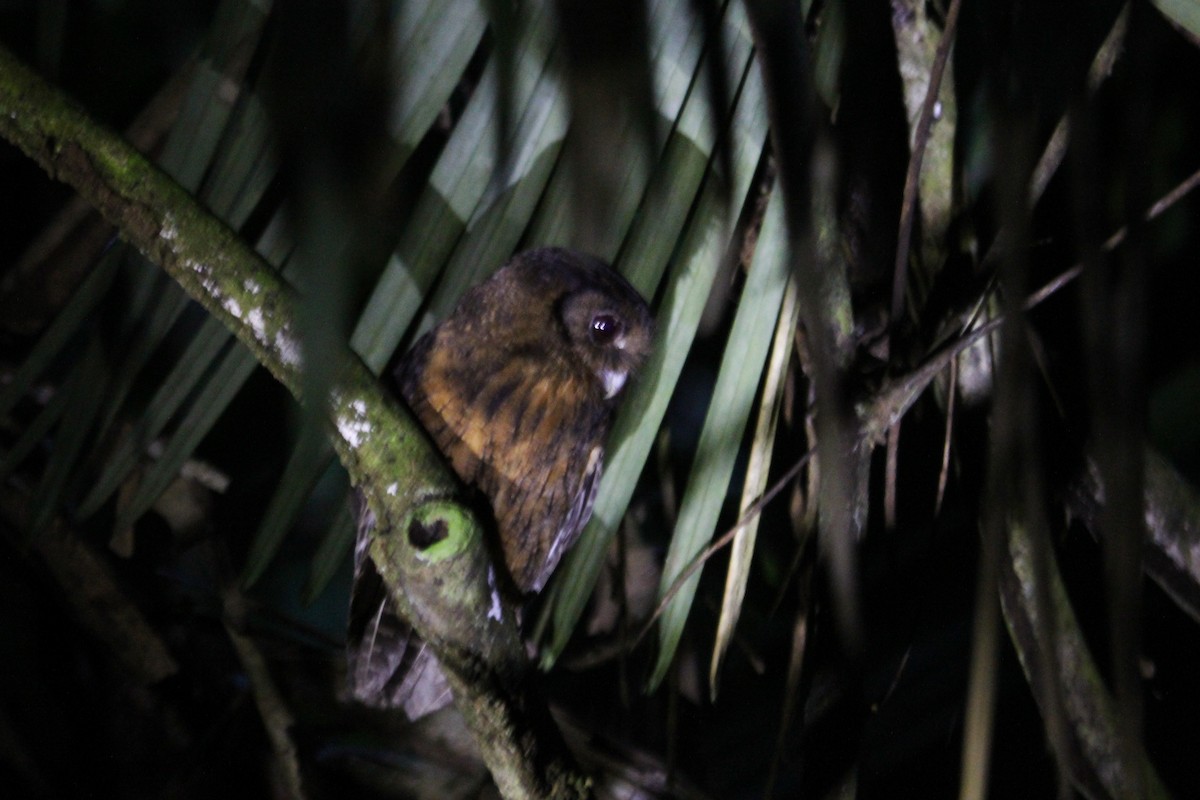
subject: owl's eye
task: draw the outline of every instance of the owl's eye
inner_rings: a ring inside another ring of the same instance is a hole
[[[590,328],[591,340],[598,345],[608,345],[616,338],[620,331],[620,322],[614,315],[607,313],[599,313],[592,317]]]

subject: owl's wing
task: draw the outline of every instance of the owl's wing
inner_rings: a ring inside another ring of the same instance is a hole
[[[586,373],[567,369],[539,349],[507,352],[493,359],[470,358],[448,345],[440,347],[434,335],[419,340],[397,373],[403,396],[460,478],[485,493],[494,513],[506,566],[517,588],[523,592],[539,591],[590,517],[601,470],[604,438],[611,420],[611,409]]]
[[[597,445],[590,451],[586,467],[581,477],[579,486],[574,495],[574,499],[551,541],[545,557],[532,582],[531,591],[540,592],[564,555],[573,545],[590,519],[603,471],[603,448]]]
[[[347,639],[347,679],[350,695],[359,702],[378,708],[402,708],[410,720],[414,720],[448,705],[451,700],[450,690],[436,657],[398,612],[369,553],[370,538],[374,532],[376,521],[360,494],[355,493],[355,501],[358,529],[355,549],[354,574]]]
[[[610,417],[608,406],[586,401],[586,396],[556,383],[554,392],[539,389],[546,383],[532,380],[512,390],[510,397],[520,400],[522,425],[514,424],[500,412],[489,430],[478,483],[492,503],[505,560],[515,584],[523,592],[539,592],[590,518],[602,470],[604,437]]]

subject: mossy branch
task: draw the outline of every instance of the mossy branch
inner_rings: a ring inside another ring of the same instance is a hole
[[[575,769],[542,701],[526,689],[529,667],[511,609],[488,614],[493,604],[502,602],[487,583],[488,559],[477,520],[461,501],[461,488],[413,419],[389,396],[359,358],[345,348],[328,397],[323,399],[331,440],[354,482],[363,492],[378,521],[372,546],[387,565],[389,590],[439,656],[459,704],[505,797],[582,797],[591,792],[588,780]],[[0,47],[0,133],[58,180],[70,185],[120,231],[123,238],[168,273],[200,304],[222,321],[273,375],[301,398],[304,345],[297,332],[297,294],[265,260],[183,189],[120,137],[96,123],[83,110]],[[436,544],[412,535],[413,526],[427,526],[435,518],[446,525]]]
[[[1044,717],[1054,700],[1048,697],[1047,686],[1054,684],[1068,722],[1064,752],[1058,753],[1076,786],[1087,796],[1122,798],[1165,798],[1169,795],[1140,743],[1122,745],[1122,723],[1114,701],[1089,650],[1074,613],[1057,565],[1052,563],[1046,572],[1049,619],[1039,619],[1038,586],[1029,530],[1022,524],[1011,521],[1007,533],[1007,558],[1001,558],[999,584],[1003,614],[1020,661]],[[1054,647],[1053,656],[1046,648]]]

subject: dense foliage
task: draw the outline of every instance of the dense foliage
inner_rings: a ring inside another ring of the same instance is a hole
[[[342,654],[353,533],[347,473],[314,422],[231,331],[241,323],[227,295],[201,307],[139,249],[142,233],[173,254],[175,230],[110,225],[124,192],[55,184],[96,166],[115,186],[139,172],[86,151],[87,130],[64,130],[31,145],[18,132],[40,112],[12,66],[20,58],[147,155],[299,290],[295,314],[308,368],[291,388],[314,396],[337,384],[334,356],[345,341],[376,374],[516,249],[566,244],[607,258],[651,301],[659,321],[655,352],[618,418],[594,522],[524,621],[548,670],[539,680],[580,763],[611,796],[1132,797],[1200,795],[1193,750],[1200,739],[1200,415],[1200,315],[1193,313],[1200,127],[1200,4],[1192,0],[1133,3],[869,2],[477,0],[203,1],[13,2],[0,6],[2,111],[0,165],[0,645],[8,657],[0,699],[0,783],[22,797],[487,796],[488,776],[467,728],[451,713],[413,724],[345,701]]]

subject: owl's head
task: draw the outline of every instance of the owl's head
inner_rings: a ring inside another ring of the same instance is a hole
[[[653,334],[653,322],[646,304],[630,287],[631,298],[600,289],[588,288],[566,295],[561,306],[562,321],[573,350],[601,384],[606,400],[615,397],[622,389],[630,376],[642,365],[649,353]]]
[[[542,248],[521,253],[514,263],[537,274],[532,283],[541,283],[555,299],[554,314],[564,333],[574,362],[583,365],[599,384],[605,399],[612,399],[622,390],[631,375],[642,366],[650,352],[654,330],[654,323],[649,307],[635,289],[618,273],[602,260],[578,252],[559,248]]]

